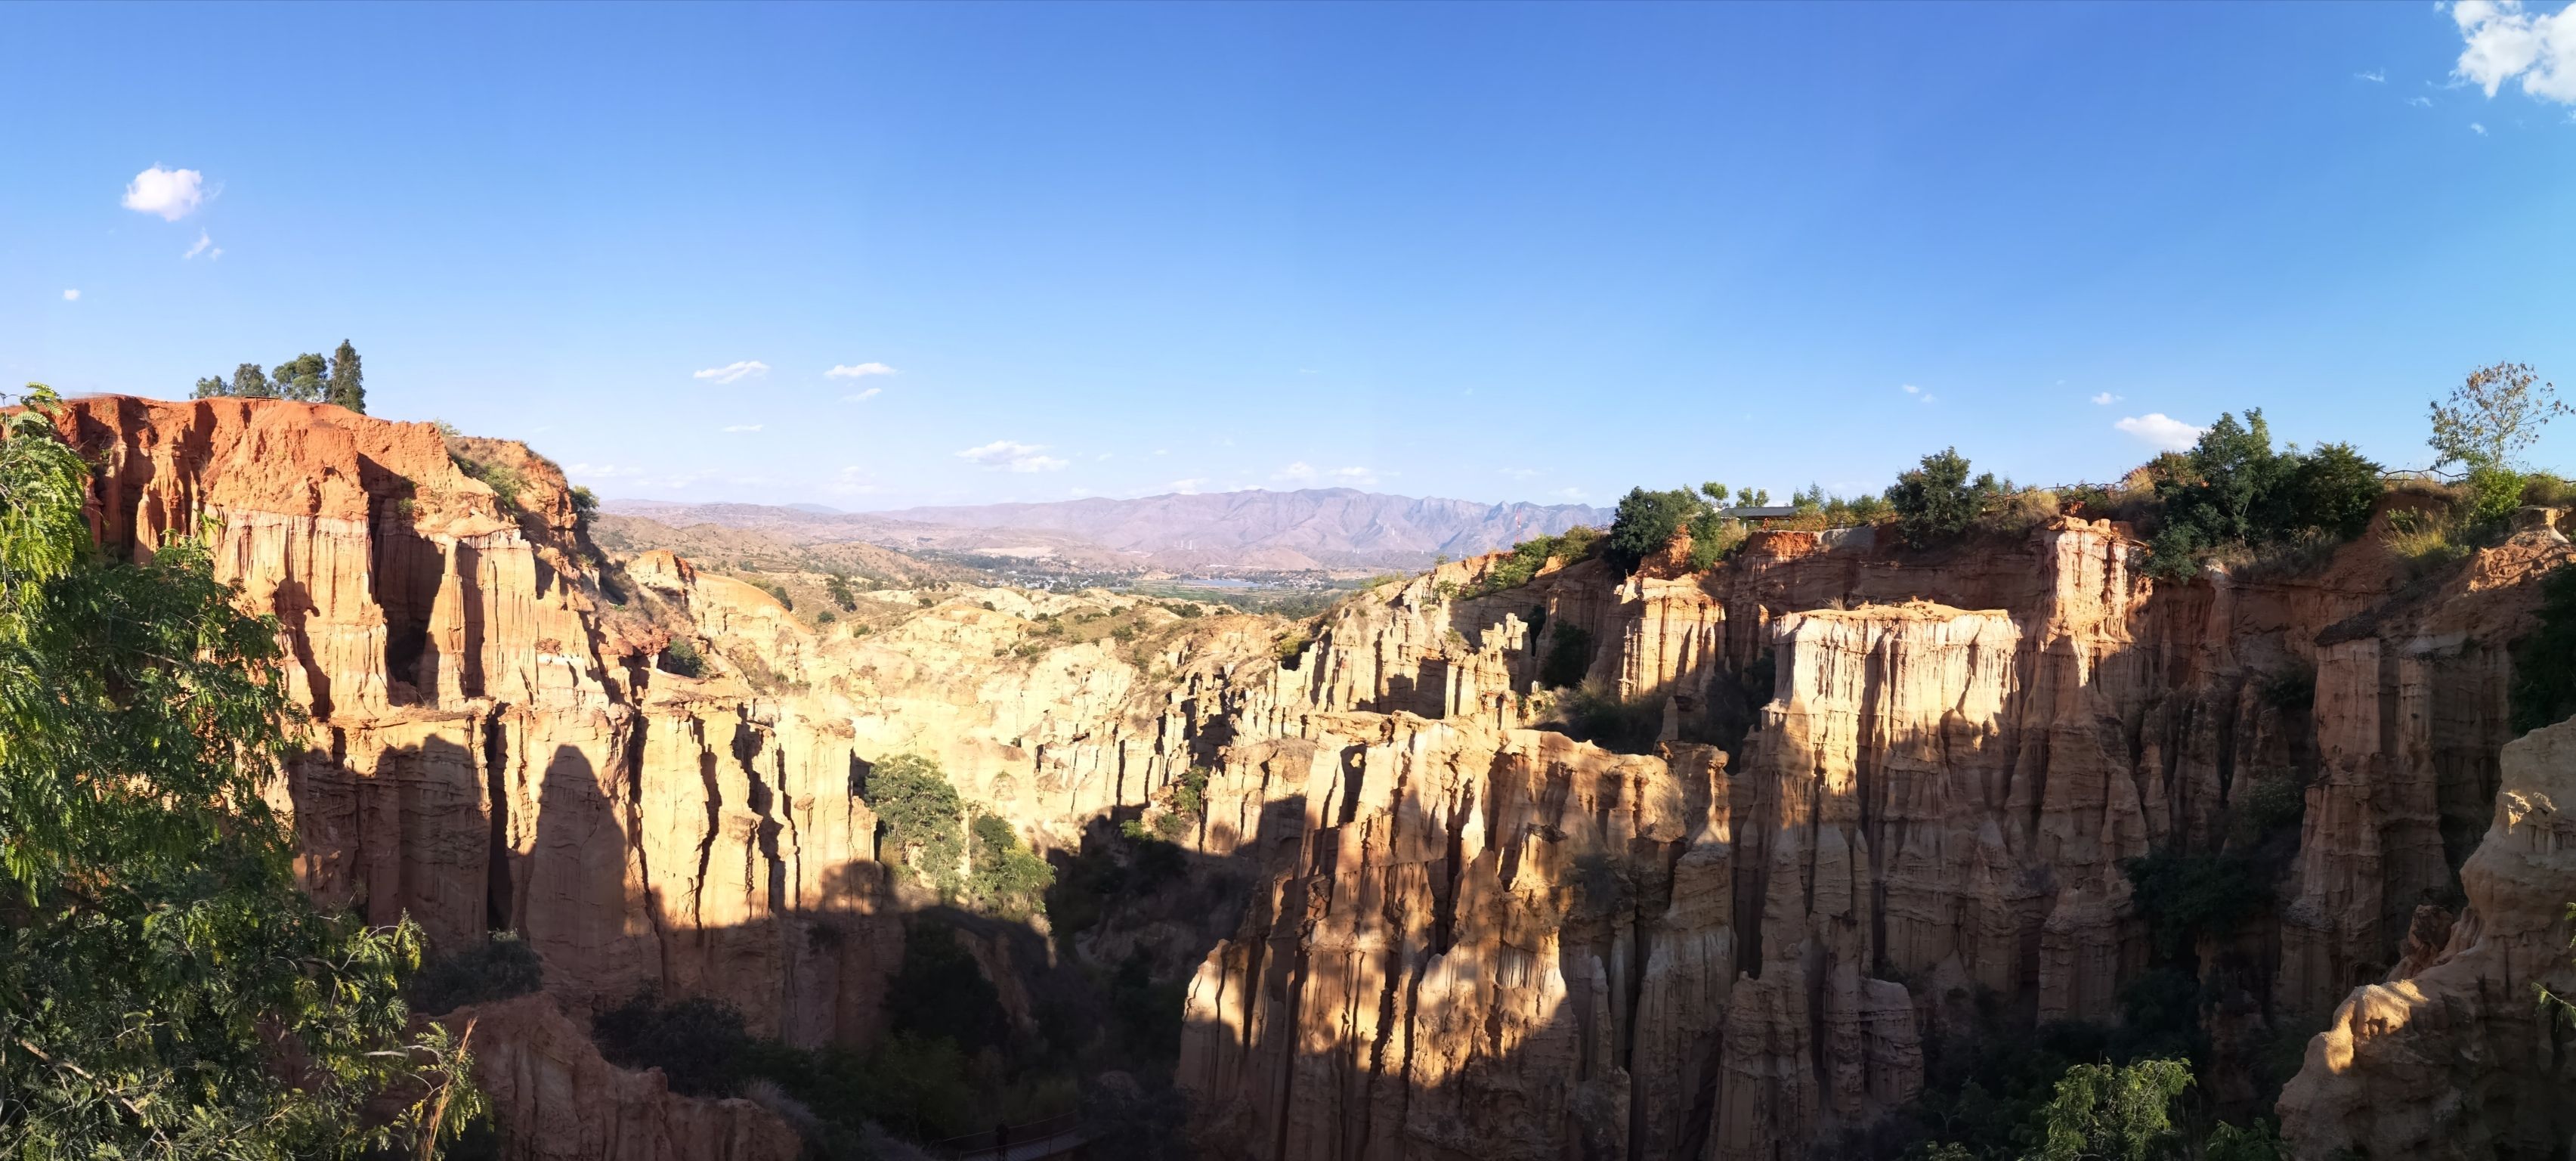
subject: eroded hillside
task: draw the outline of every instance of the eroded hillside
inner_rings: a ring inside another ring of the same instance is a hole
[[[543,958],[547,994],[493,1021],[505,1121],[528,1156],[784,1156],[795,1135],[748,1103],[686,1101],[575,1052],[561,1022],[644,990],[725,1000],[758,1032],[804,1047],[878,1040],[910,919],[942,904],[888,871],[870,775],[899,753],[935,758],[960,793],[1073,874],[1119,822],[1177,841],[1203,887],[1188,908],[1101,905],[1052,945],[969,938],[1016,1020],[1037,1018],[1009,983],[1058,958],[1188,980],[1179,1069],[1203,1154],[1268,1158],[1764,1158],[1878,1147],[1904,1128],[1947,1052],[2046,1024],[2136,1025],[2139,980],[2179,982],[2188,1026],[2212,1043],[2211,1100],[2243,1115],[2265,1111],[2261,1056],[2331,1021],[2281,1110],[2301,1150],[2433,1148],[2544,1149],[2571,1129],[2544,1094],[2567,1080],[2527,984],[2565,979],[2555,900],[2576,894],[2549,835],[2559,744],[2536,734],[2506,756],[2510,645],[2532,624],[2539,574],[2571,556],[2545,524],[2419,579],[2366,535],[2308,571],[2153,581],[2126,526],[2071,517],[1941,551],[1908,551],[1857,533],[1760,533],[1720,564],[1692,572],[1686,543],[1627,577],[1588,558],[1497,588],[1490,556],[1372,590],[1306,628],[1185,602],[964,587],[772,593],[664,553],[602,554],[556,470],[524,449],[299,403],[101,398],[72,403],[60,426],[100,467],[93,515],[103,543],[138,554],[207,520],[222,575],[279,622],[312,738],[286,779],[311,891],[384,923],[409,914],[446,950],[514,930]],[[2157,858],[2262,882],[2246,907],[2183,926],[2125,862]],[[2429,1079],[2420,1061],[2446,1051],[2527,1063]],[[540,1113],[541,1092],[588,1076],[607,1096]]]

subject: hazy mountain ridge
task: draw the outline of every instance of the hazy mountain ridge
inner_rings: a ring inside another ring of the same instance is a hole
[[[1165,495],[1128,499],[1090,498],[1063,502],[921,507],[869,513],[826,513],[809,506],[787,507],[730,503],[694,505],[651,500],[609,500],[605,510],[677,524],[708,523],[761,530],[782,539],[806,544],[855,539],[896,548],[1054,556],[1093,564],[1118,560],[1170,569],[1416,568],[1441,555],[1460,557],[1501,549],[1521,540],[1581,525],[1607,523],[1609,512],[1589,506],[1408,497],[1335,488]]]

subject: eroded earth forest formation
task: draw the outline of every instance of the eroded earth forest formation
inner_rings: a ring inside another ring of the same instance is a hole
[[[2251,1127],[2294,1157],[2565,1157],[2576,1130],[2569,1029],[2534,989],[2572,990],[2566,907],[2576,896],[2576,725],[2515,722],[2517,652],[2548,620],[2549,574],[2575,555],[2544,504],[2455,553],[2399,550],[2455,502],[2439,485],[2391,486],[2357,512],[2357,531],[2278,561],[2173,560],[2109,495],[1966,525],[1936,542],[1874,518],[1753,529],[1688,514],[1643,552],[1576,536],[1387,580],[1306,621],[1117,593],[1042,594],[938,574],[740,578],[661,549],[606,552],[588,536],[589,500],[525,447],[293,400],[217,397],[177,404],[110,395],[66,403],[55,425],[93,466],[88,515],[99,543],[134,558],[207,528],[216,575],[279,627],[287,691],[310,715],[273,798],[294,818],[298,880],[323,906],[420,926],[430,949],[414,1007],[472,1035],[489,1116],[460,1148],[513,1158],[762,1160],[989,1148],[994,1128],[1129,1154],[1298,1161],[1500,1158],[1701,1161],[1914,1155],[1991,1139],[2023,1055],[2190,1061],[2182,1136]]]

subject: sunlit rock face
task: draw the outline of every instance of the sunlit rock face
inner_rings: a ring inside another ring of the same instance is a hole
[[[2281,1095],[2280,1114],[2297,1156],[2472,1158],[2561,1155],[2576,1132],[2576,1112],[2565,1098],[2576,1084],[2563,1016],[2538,1004],[2536,990],[2576,991],[2568,907],[2576,897],[2576,722],[2562,722],[2506,745],[2491,825],[2460,874],[2467,905],[2438,948],[2418,939],[2390,978],[2356,988],[2334,1012],[2327,1030],[2310,1041],[2303,1068]]]
[[[2061,518],[2017,538],[1944,553],[1907,553],[1846,534],[1758,533],[1724,565],[1693,575],[1674,552],[1622,580],[1596,562],[1552,565],[1527,586],[1478,595],[1490,558],[1457,563],[1339,611],[1296,668],[1233,695],[1221,845],[1259,859],[1271,880],[1240,932],[1209,955],[1192,984],[1182,1079],[1199,1097],[1204,1143],[1216,1155],[1270,1158],[1517,1156],[1776,1157],[1858,1133],[1918,1091],[1925,1035],[1960,1029],[1982,993],[2029,1020],[2118,1021],[2120,989],[2149,966],[2146,931],[2120,863],[2159,848],[2214,853],[2230,843],[2241,795],[2266,778],[2309,783],[2306,833],[2277,908],[2201,955],[2204,985],[2229,1016],[2229,1045],[2330,1009],[2356,977],[2397,963],[2416,908],[2452,890],[2458,812],[2492,797],[2510,642],[2530,624],[2534,576],[2569,555],[2553,536],[2529,535],[2483,555],[2439,593],[2408,592],[2387,554],[2365,538],[2318,571],[2268,580],[2211,573],[2178,585],[2142,576],[2143,546],[2123,526]],[[1660,708],[1663,741],[1651,755],[1619,755],[1545,731],[1534,682],[1567,627],[1581,631],[1587,685]]]
[[[871,1040],[914,897],[878,864],[868,771],[906,750],[938,758],[967,798],[1057,851],[1106,814],[1133,815],[1193,767],[1209,772],[1204,816],[1185,842],[1249,889],[1155,931],[1087,931],[1087,946],[1195,967],[1179,1074],[1210,1156],[1308,1159],[1506,1157],[1768,1158],[1839,1146],[1918,1090],[1928,1038],[1960,1031],[1983,995],[2019,1019],[2113,1020],[2148,951],[2121,860],[2157,849],[2224,850],[2256,782],[2303,783],[2307,809],[2279,905],[2202,951],[2203,986],[2231,1015],[2220,1044],[2335,1016],[2281,1112],[2302,1150],[2476,1148],[2441,1088],[2513,1104],[2549,1034],[2527,998],[2560,937],[2540,870],[2489,866],[2498,835],[2545,850],[2547,793],[2525,793],[2508,828],[2498,784],[2565,768],[2553,748],[2502,769],[2510,643],[2529,626],[2538,575],[2570,555],[2545,529],[2486,552],[2424,590],[2367,537],[2308,573],[2150,581],[2124,527],[2069,518],[1950,551],[1910,552],[1851,533],[1763,532],[1701,574],[1675,553],[1622,579],[1596,561],[1552,565],[1528,585],[1476,595],[1495,558],[1470,559],[1353,599],[1280,665],[1281,622],[1228,615],[1181,621],[1127,597],[986,591],[861,593],[871,633],[813,629],[763,591],[654,552],[609,569],[583,539],[561,474],[522,448],[300,403],[74,401],[59,426],[99,466],[92,516],[104,543],[134,555],[201,528],[249,607],[278,617],[290,687],[311,713],[310,739],[277,790],[297,817],[305,882],[323,900],[387,922],[408,914],[443,948],[516,928],[545,959],[549,991],[570,1010],[649,986],[733,1002],[758,1030],[805,1044]],[[1536,681],[1555,653],[1644,730],[1635,754],[1570,739]],[[2498,1148],[2569,1136],[2548,1112],[2490,1117]],[[1049,627],[1091,614],[1140,617],[1141,636],[1076,640]],[[678,635],[711,658],[703,680],[656,671],[651,658]],[[517,474],[512,503],[460,469],[450,450]]]

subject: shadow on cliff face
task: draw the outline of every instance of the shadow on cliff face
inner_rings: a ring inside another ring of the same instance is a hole
[[[1058,884],[1046,900],[1054,931],[945,904],[917,885],[897,884],[874,858],[877,834],[830,835],[822,809],[864,789],[868,766],[855,762],[841,786],[786,785],[747,723],[715,746],[653,732],[684,727],[653,716],[628,725],[619,769],[599,770],[579,745],[556,745],[541,765],[517,754],[529,725],[503,708],[480,720],[482,751],[435,743],[459,807],[442,830],[402,849],[458,851],[454,897],[417,900],[415,913],[440,915],[440,949],[471,948],[486,923],[518,931],[545,959],[545,986],[577,1016],[608,1019],[607,1056],[620,1064],[664,1067],[682,1090],[729,1096],[771,1084],[799,1107],[782,1113],[820,1142],[829,1126],[872,1122],[925,1142],[1072,1117],[1087,1103],[1094,1129],[1124,1135],[1142,1158],[1168,1153],[1180,1116],[1168,1080],[1179,1043],[1181,982],[1239,917],[1251,872],[1095,820],[1079,850],[1053,852]],[[687,742],[699,756],[694,771],[647,773],[646,748]],[[845,847],[854,856],[817,868],[802,861]],[[381,779],[362,779],[356,793],[377,793]]]
[[[1470,805],[1408,791],[1373,816],[1353,817],[1350,795],[1312,810],[1314,830],[1252,895],[1252,915],[1195,984],[1182,1071],[1199,1079],[1210,1144],[1225,1156],[1339,1158],[1374,1156],[1773,1157],[1816,1145],[1840,1155],[1893,1155],[1905,1137],[1957,1125],[1973,1085],[1991,1107],[2045,1092],[2066,1064],[2162,1054],[2198,1063],[2197,1123],[2262,1114],[2306,1032],[2301,1005],[2386,970],[2402,927],[2361,932],[2332,978],[2283,983],[2284,912],[2324,773],[2314,669],[2315,631],[2363,598],[2283,586],[2176,586],[2081,625],[2017,563],[1960,557],[1954,576],[1858,567],[1809,608],[1855,608],[1925,597],[1962,608],[2018,610],[1985,734],[1937,704],[1918,721],[1887,727],[1903,691],[1855,687],[1839,740],[1854,753],[1830,802],[1819,740],[1753,736],[1740,758],[1773,746],[1772,759],[1727,774],[1736,802],[1710,835],[1648,840],[1565,804],[1635,809],[1579,783],[1599,771],[1484,780],[1490,799]],[[1880,1112],[1909,1105],[1844,1044],[1869,1036],[1870,980],[1905,984],[1898,1020],[1923,1032],[1928,1091],[1887,1135],[1803,1137],[1795,1106],[1864,1090]],[[1712,651],[1721,658],[1759,658],[1788,602],[1770,594],[1724,619],[1719,632],[1765,631]],[[1863,1002],[1829,1018],[1825,947],[1862,977]],[[1384,677],[1353,709],[1419,711],[1421,685]],[[2393,877],[2376,913],[2413,908],[2433,886]],[[1689,918],[1710,894],[1692,860],[1718,863],[1719,920]],[[2375,668],[2365,695],[2394,721],[2398,692]],[[1817,867],[1845,861],[1852,895],[1831,900]],[[1726,661],[1700,678],[1745,685],[1752,665]],[[1605,618],[1586,631],[1607,642],[1631,637]],[[1972,941],[1985,945],[1966,967],[1947,962]],[[1953,877],[1993,874],[1985,895]],[[1773,972],[1804,984],[1780,996]]]

